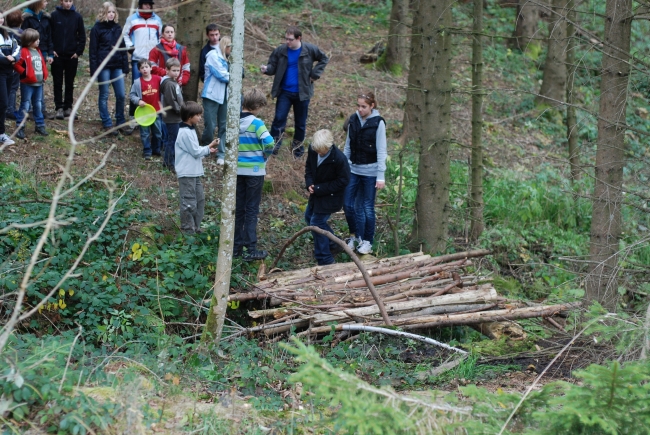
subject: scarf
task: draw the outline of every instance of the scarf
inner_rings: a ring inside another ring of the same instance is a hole
[[[163,47],[167,53],[170,57],[178,58],[178,53],[179,55],[177,48],[176,49],[177,44],[175,40],[169,42],[165,39],[161,39],[161,43]]]
[[[152,17],[153,13],[154,12],[145,12],[139,11],[139,15],[146,20]]]

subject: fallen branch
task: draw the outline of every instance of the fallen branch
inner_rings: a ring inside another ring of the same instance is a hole
[[[395,330],[362,325],[352,325],[344,324],[342,330],[348,331],[376,332],[389,335],[408,338],[420,341],[437,346],[463,354],[467,354],[466,351],[456,348],[427,337]]]

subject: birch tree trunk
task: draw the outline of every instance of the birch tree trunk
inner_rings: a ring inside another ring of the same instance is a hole
[[[420,142],[416,207],[416,214],[412,234],[412,242],[417,245],[422,244],[425,250],[434,252],[446,250],[447,227],[450,210],[449,197],[450,173],[449,150],[450,145],[451,73],[451,34],[448,30],[452,23],[451,0],[420,0],[419,10],[416,15],[417,24],[413,29],[414,36],[412,51],[412,65],[410,74],[415,74],[415,81],[409,80],[409,84],[415,83],[420,91],[418,105],[415,109],[419,118]]]
[[[239,141],[239,119],[241,99],[243,63],[244,35],[244,15],[245,7],[244,0],[234,0],[233,4],[232,39],[233,46],[231,56],[230,82],[228,88],[228,118],[226,140],[225,170],[221,206],[221,222],[218,255],[214,291],[201,341],[205,343],[211,341],[218,345],[220,340],[226,313],[232,266],[236,194],[238,149]]]
[[[402,71],[407,68],[409,49],[408,38],[410,31],[408,26],[409,12],[409,0],[392,0],[392,6],[390,18],[390,23],[385,62],[386,69],[397,75],[401,75]]]
[[[560,105],[565,96],[567,76],[566,58],[567,46],[567,37],[566,8],[567,0],[552,0],[551,8],[552,8],[550,28],[548,42],[548,46],[541,87],[539,93],[540,94],[536,99],[536,104],[545,104],[554,107]]]
[[[617,299],[617,280],[619,241],[621,233],[621,213],[623,168],[625,157],[625,118],[630,68],[629,61],[632,16],[633,18],[632,0],[607,0],[606,7],[604,42],[600,87],[601,93],[598,126],[598,135],[590,245],[590,265],[586,283],[586,299],[598,301],[609,310],[615,310]]]
[[[197,101],[198,97],[199,76],[198,71],[200,53],[204,44],[205,36],[205,28],[210,17],[210,0],[199,0],[192,2],[181,2],[178,8],[178,16],[176,30],[178,41],[187,47],[188,56],[190,61],[190,80],[183,88],[183,96],[185,100]]]
[[[472,134],[471,167],[470,216],[471,221],[470,230],[470,240],[475,241],[479,238],[484,228],[483,213],[484,204],[483,200],[482,131],[483,124],[482,115],[482,105],[484,92],[482,88],[482,70],[483,66],[482,51],[482,37],[483,27],[482,23],[483,7],[483,0],[474,0],[473,19],[472,72]]]

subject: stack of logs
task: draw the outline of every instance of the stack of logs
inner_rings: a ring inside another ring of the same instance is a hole
[[[421,253],[364,261],[364,265],[389,317],[390,323],[403,330],[410,330],[453,325],[473,325],[487,335],[491,335],[486,325],[517,319],[552,316],[578,306],[574,304],[527,306],[521,303],[511,302],[499,296],[491,284],[475,275],[465,273],[465,269],[472,265],[471,259],[489,254],[489,250],[477,250],[435,257]],[[249,316],[262,324],[245,330],[250,333],[262,332],[268,336],[279,334],[293,329],[300,335],[325,334],[333,330],[342,330],[344,324],[356,323],[372,326],[382,326],[386,324],[364,278],[355,264],[351,262],[265,275],[245,293],[234,293],[229,296],[229,301],[265,300],[268,309],[249,311]]]

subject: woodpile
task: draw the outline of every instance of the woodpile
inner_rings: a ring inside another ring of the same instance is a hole
[[[509,335],[521,338],[526,334],[512,320],[536,317],[549,317],[577,307],[573,304],[529,306],[500,297],[490,282],[465,271],[473,265],[471,259],[487,255],[490,251],[479,250],[434,257],[420,252],[391,258],[365,260],[363,265],[380,301],[379,305],[372,295],[365,279],[355,263],[344,263],[265,275],[246,292],[230,294],[229,301],[264,300],[268,309],[249,311],[249,316],[261,325],[245,329],[240,333],[263,333],[270,337],[293,329],[300,335],[326,334],[333,330],[342,331],[345,324],[362,324],[368,326],[391,325],[403,330],[412,330],[455,325],[472,325],[494,339],[498,334],[493,332],[507,330]],[[390,323],[380,314],[383,307]],[[506,321],[507,326],[493,327]]]

